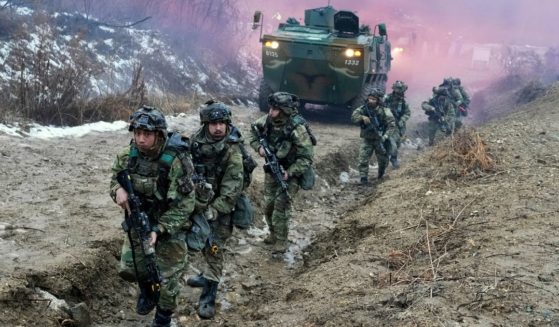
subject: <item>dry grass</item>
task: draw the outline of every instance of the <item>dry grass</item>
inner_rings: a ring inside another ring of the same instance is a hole
[[[486,144],[478,132],[472,128],[460,129],[448,142],[444,142],[434,151],[434,159],[440,162],[448,162],[460,165],[459,171],[462,176],[473,174],[478,175],[482,173],[493,172],[496,168],[496,161],[490,151]]]

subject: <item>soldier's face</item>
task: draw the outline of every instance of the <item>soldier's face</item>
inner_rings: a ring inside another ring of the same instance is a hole
[[[378,104],[378,99],[375,97],[370,97],[372,96],[368,97],[367,101],[369,106],[374,107]]]
[[[227,129],[227,125],[225,122],[219,121],[217,122],[210,122],[208,125],[208,130],[211,137],[215,139],[219,139],[223,138],[226,134]]]
[[[155,131],[151,131],[140,129],[134,129],[134,140],[136,145],[141,152],[147,152],[153,148],[155,146],[157,138],[157,132]]]
[[[276,118],[280,115],[281,111],[281,109],[276,107],[270,107],[269,114],[270,117],[272,118]]]

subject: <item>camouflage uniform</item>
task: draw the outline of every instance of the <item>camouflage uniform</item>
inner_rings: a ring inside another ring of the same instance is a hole
[[[455,108],[456,117],[455,120],[455,129],[459,128],[463,125],[462,121],[462,117],[467,116],[468,112],[467,112],[470,102],[470,98],[468,94],[465,90],[461,85],[461,79],[449,77],[444,79],[444,80],[440,87],[446,87],[450,95],[450,98]]]
[[[215,296],[222,273],[224,262],[225,243],[232,234],[233,227],[231,214],[239,197],[243,190],[243,166],[242,155],[239,145],[242,141],[240,133],[231,123],[230,116],[230,110],[222,103],[210,101],[207,107],[202,110],[200,114],[203,125],[191,138],[191,150],[196,172],[202,173],[206,181],[211,184],[214,194],[207,205],[203,203],[197,203],[197,210],[209,212],[214,219],[209,221],[212,230],[211,243],[218,248],[207,246],[202,250],[208,267],[197,277],[189,278],[188,284],[195,287],[204,287],[200,300],[199,315],[204,318],[212,318],[215,313]],[[209,122],[222,122],[227,124],[227,132],[223,138],[215,139],[209,134],[208,127]]]
[[[438,131],[440,131],[447,135],[453,134],[455,129],[456,112],[454,103],[451,99],[448,89],[445,87],[433,87],[433,95],[429,100],[422,103],[422,108],[428,116],[428,131],[429,145],[433,145]]]
[[[395,119],[390,109],[383,106],[380,102],[384,95],[381,90],[373,90],[369,96],[369,98],[373,97],[377,99],[378,103],[374,108],[368,103],[355,109],[352,114],[351,118],[352,122],[361,125],[361,131],[360,136],[363,140],[359,150],[359,161],[358,168],[360,175],[362,184],[368,184],[368,179],[369,163],[371,156],[375,153],[379,165],[377,178],[381,179],[384,175],[388,163],[389,157],[386,146],[386,141],[392,139],[398,135],[398,131],[396,127]],[[367,118],[370,122],[366,123]]]
[[[151,107],[144,107],[139,110],[131,118],[130,131],[136,128],[154,130],[150,128],[154,119],[160,119],[161,124],[156,130],[160,131],[156,145],[159,149],[150,155],[140,152],[132,140],[130,146],[119,153],[112,166],[113,173],[110,184],[110,196],[116,201],[116,191],[120,186],[116,179],[116,174],[125,169],[129,169],[134,191],[141,201],[143,209],[150,218],[154,231],[159,232],[155,248],[156,259],[162,279],[160,294],[157,304],[156,321],[163,313],[162,320],[170,322],[170,316],[177,305],[177,297],[180,292],[180,285],[179,280],[186,264],[187,247],[185,241],[185,232],[189,230],[191,224],[188,218],[194,209],[195,205],[195,195],[191,181],[193,168],[188,153],[183,153],[173,158],[167,175],[167,181],[162,181],[160,177],[161,159],[170,153],[166,151],[170,137],[166,133],[166,125],[163,115]],[[147,286],[144,281],[148,278],[144,263],[144,257],[136,234],[132,232],[132,237],[135,241],[134,252],[138,274],[136,278],[132,251],[128,237],[125,237],[122,249],[119,271],[120,276],[129,281],[138,281],[141,292],[138,303],[138,314],[148,314],[156,304],[149,299]],[[137,126],[138,121],[147,123],[147,126]]]
[[[407,85],[401,81],[397,81],[392,85],[393,92],[385,97],[384,101],[384,105],[390,109],[394,117],[399,132],[395,137],[391,139],[390,160],[392,164],[396,169],[399,165],[398,160],[398,150],[405,135],[406,131],[406,123],[411,114],[408,103],[405,99],[405,92],[407,89]]]
[[[279,162],[288,174],[288,195],[283,192],[270,173],[266,172],[264,183],[264,208],[265,218],[271,234],[264,242],[274,245],[274,252],[283,253],[287,248],[289,223],[292,216],[292,202],[300,187],[300,178],[312,165],[314,154],[313,144],[308,131],[304,125],[294,123],[294,116],[298,114],[297,109],[299,104],[297,96],[283,92],[277,92],[269,96],[268,101],[271,109],[281,109],[279,115],[273,119],[270,115],[262,116],[252,124],[267,141],[271,151],[275,154]],[[251,129],[250,145],[258,153],[260,146],[258,134]]]

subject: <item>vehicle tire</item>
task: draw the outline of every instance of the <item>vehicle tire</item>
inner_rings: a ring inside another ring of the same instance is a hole
[[[263,112],[267,112],[269,109],[268,101],[268,97],[273,91],[270,87],[265,81],[263,78],[260,83],[258,100],[259,110]]]

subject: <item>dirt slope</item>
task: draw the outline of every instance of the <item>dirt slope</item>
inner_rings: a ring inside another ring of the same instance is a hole
[[[248,325],[299,326],[408,326],[457,325],[534,326],[559,324],[558,285],[558,260],[559,233],[557,229],[558,204],[559,89],[556,85],[545,97],[522,108],[516,113],[479,129],[497,162],[496,172],[460,176],[461,164],[457,162],[440,162],[435,159],[435,152],[450,151],[443,144],[436,149],[430,149],[378,186],[374,194],[355,206],[331,232],[321,234],[308,250],[309,254],[304,266],[292,274],[266,284],[254,300],[255,310]]]
[[[178,326],[354,326],[511,325],[559,325],[557,266],[559,239],[555,219],[559,210],[558,193],[559,91],[556,86],[545,96],[523,107],[516,113],[478,129],[498,164],[493,172],[461,175],[462,163],[439,158],[451,149],[445,143],[420,153],[407,149],[402,169],[389,172],[388,178],[367,188],[356,185],[357,128],[326,123],[312,124],[320,142],[317,148],[317,167],[320,178],[314,192],[302,192],[297,201],[290,250],[283,260],[274,260],[261,242],[266,233],[260,210],[253,229],[234,233],[219,297],[220,309],[214,321],[200,321],[194,312],[199,291],[184,286],[180,308],[174,318]],[[150,319],[135,315],[135,287],[117,278],[115,271],[122,233],[119,228],[121,213],[107,196],[109,168],[114,155],[128,141],[129,135],[116,133],[46,141],[0,136],[0,224],[13,228],[0,228],[0,303],[0,326],[70,326],[82,321],[98,326],[146,326]],[[262,173],[258,168],[250,192],[257,206],[261,205]],[[248,122],[261,114],[234,108],[241,130],[248,130]],[[191,274],[199,267],[199,257],[193,253]],[[349,172],[349,183],[340,183],[340,172]]]

